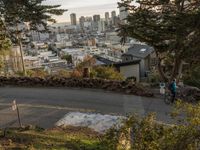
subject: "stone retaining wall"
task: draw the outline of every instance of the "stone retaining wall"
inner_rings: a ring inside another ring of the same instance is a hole
[[[119,92],[129,94],[140,96],[152,97],[154,95],[149,90],[142,88],[144,87],[139,86],[134,83],[122,81],[114,81],[99,79],[88,79],[68,78],[58,78],[54,77],[40,78],[20,77],[0,77],[0,86],[13,86],[32,87],[68,87],[83,88],[102,89],[109,91]]]

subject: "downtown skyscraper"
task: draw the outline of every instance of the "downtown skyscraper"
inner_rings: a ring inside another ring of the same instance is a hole
[[[77,14],[73,13],[71,15],[70,13],[71,25],[77,25],[76,15]]]

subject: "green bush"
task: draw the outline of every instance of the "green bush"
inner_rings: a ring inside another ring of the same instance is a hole
[[[92,71],[92,75],[96,77],[97,78],[105,79],[114,80],[124,80],[124,77],[116,70],[114,69],[116,68],[111,67],[97,66],[93,68]]]
[[[44,78],[48,76],[48,73],[46,71],[38,69],[39,70],[27,70],[27,76],[30,77],[37,77]]]
[[[92,78],[96,78],[97,76],[97,72],[93,69],[91,69],[90,72],[90,77]]]
[[[161,80],[159,75],[158,72],[155,71],[153,72],[149,75],[149,80],[148,78],[149,82],[153,85],[156,85],[160,83]]]
[[[119,129],[112,129],[107,133],[102,141],[101,145],[104,145],[105,149],[112,150],[119,150],[123,147],[130,147],[131,150],[198,150],[200,146],[200,104],[196,105],[189,104],[178,102],[177,103],[173,112],[172,115],[176,121],[179,121],[179,125],[169,125],[163,124],[156,122],[154,113],[142,119],[138,117],[134,116],[130,116],[125,122],[123,126]],[[130,140],[129,145],[122,145],[120,142],[122,136],[126,140]],[[184,116],[178,114],[185,114],[185,118]]]
[[[134,77],[129,77],[125,80],[128,82],[136,82],[137,80],[137,78],[133,76]]]
[[[23,72],[21,71],[19,71],[15,73],[16,76],[20,76],[20,77],[24,76]],[[28,71],[27,70],[27,72],[28,72]]]
[[[66,70],[62,69],[63,70],[59,70],[56,75],[56,76],[60,78],[64,77],[65,78],[69,78],[71,76],[71,72],[70,72]]]
[[[61,58],[65,60],[69,63],[72,63],[72,56],[70,55],[65,55],[61,57]]]

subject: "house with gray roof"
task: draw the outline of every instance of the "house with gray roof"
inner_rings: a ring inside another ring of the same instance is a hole
[[[150,72],[152,66],[154,61],[155,61],[156,57],[155,56],[154,48],[147,45],[141,44],[135,44],[129,48],[127,52],[122,55],[122,61],[125,62],[129,62],[139,60],[140,62],[140,77],[143,78],[147,77],[149,72]]]
[[[114,62],[100,56],[93,56],[96,60],[96,64],[94,65],[99,65],[108,66],[115,67],[117,71],[121,73],[125,78],[135,77],[137,83],[138,82],[140,81],[140,67],[139,63],[140,65],[140,60],[133,61],[127,62]]]

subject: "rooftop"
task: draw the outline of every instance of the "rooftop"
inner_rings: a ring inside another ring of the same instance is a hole
[[[137,44],[135,44],[127,50],[129,51],[122,55],[130,55],[140,58],[145,58],[146,57],[154,51],[153,47],[151,47],[147,45]]]

